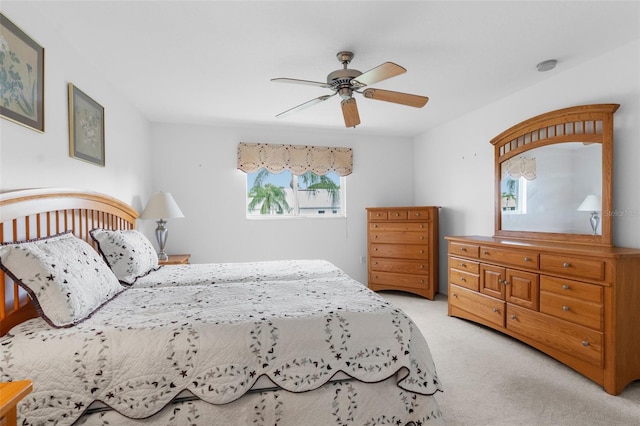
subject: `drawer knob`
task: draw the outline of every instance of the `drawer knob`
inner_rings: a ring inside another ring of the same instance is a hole
[[[419,253],[422,254],[424,253],[424,250],[419,250]]]
[[[378,250],[377,246],[375,249],[374,247],[374,251],[378,251]]]
[[[457,293],[454,292],[452,295],[453,297],[457,298],[458,297]]]
[[[424,227],[424,225],[420,224],[419,227],[421,229],[425,228]]]
[[[465,248],[461,248],[462,253],[463,252],[467,252],[467,249]]]
[[[464,263],[460,263],[460,267],[466,268],[468,266]]]
[[[528,257],[524,257],[524,262],[529,262],[532,260]]]
[[[590,345],[588,341],[582,341],[582,345],[586,347],[588,347]]]
[[[420,264],[422,265],[419,265],[419,269],[424,269],[424,265]]]
[[[562,266],[565,268],[569,268],[571,265],[570,263],[566,262],[564,262]]]
[[[374,238],[377,239],[378,237],[378,235],[374,235]]]
[[[570,309],[569,307],[565,305],[565,306],[562,307],[562,310],[566,312],[570,310]]]
[[[492,311],[497,313],[498,311],[499,313],[499,309],[494,307],[493,309],[492,307]]]
[[[491,253],[488,251],[483,251],[484,256],[485,255],[489,255]]]
[[[563,290],[569,290],[570,288],[570,286],[566,284],[565,283],[562,287]]]
[[[398,217],[401,215],[398,213],[396,213],[395,216]]]
[[[465,277],[461,277],[460,280],[462,282],[466,282],[466,278]]]
[[[420,279],[420,283],[424,283],[424,280],[422,279]]]
[[[422,240],[424,239],[424,236],[420,236],[419,239]]]
[[[511,320],[516,320],[517,319],[516,315],[511,315]]]

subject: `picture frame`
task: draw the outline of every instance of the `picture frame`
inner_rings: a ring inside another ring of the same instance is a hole
[[[44,134],[44,48],[37,42],[23,31],[3,14],[0,12],[0,116],[11,121]]]
[[[105,167],[105,143],[104,120],[104,108],[94,100],[71,83],[68,84],[69,107],[69,153],[71,157],[86,161],[101,166]]]

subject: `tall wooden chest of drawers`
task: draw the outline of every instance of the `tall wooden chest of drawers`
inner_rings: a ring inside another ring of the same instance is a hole
[[[430,206],[421,206],[417,207],[397,207],[367,208],[368,226],[368,287],[373,290],[398,290],[417,294],[432,300],[438,291],[438,207]]]
[[[629,382],[640,379],[640,249],[594,246],[526,240],[511,240],[492,237],[445,237],[448,241],[448,315],[467,319],[493,328],[518,339],[557,359],[604,387],[606,392],[617,396]]]

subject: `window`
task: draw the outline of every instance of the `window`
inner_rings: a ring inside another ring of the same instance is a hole
[[[510,214],[527,214],[527,180],[522,176],[516,179],[509,177],[503,178],[501,182],[501,208],[503,213]]]
[[[246,174],[247,189],[246,194],[247,204],[247,217],[254,218],[263,217],[345,217],[345,186],[346,178],[332,172],[322,176],[309,171],[299,176],[293,174],[288,170],[275,174],[263,168]]]

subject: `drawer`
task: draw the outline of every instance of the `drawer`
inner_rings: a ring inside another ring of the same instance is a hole
[[[505,323],[504,318],[505,303],[495,299],[466,289],[453,284],[449,287],[449,304],[470,313],[500,327],[504,327]]]
[[[539,263],[539,254],[536,252],[532,252],[517,250],[508,250],[490,247],[486,247],[482,246],[479,251],[479,258],[496,263],[513,265],[531,269],[538,269]]]
[[[449,269],[449,279],[452,284],[455,284],[475,291],[479,291],[479,277],[477,274],[473,274],[461,271],[454,269]]]
[[[428,245],[416,245],[388,244],[370,244],[370,252],[371,256],[376,257],[404,258],[409,259],[428,259]]]
[[[409,210],[408,213],[408,220],[430,220],[431,218],[430,210]]]
[[[407,220],[408,218],[408,211],[404,209],[400,210],[395,209],[393,210],[389,210],[388,213],[388,220]]]
[[[603,304],[603,289],[600,285],[590,284],[554,277],[552,277],[541,275],[540,280],[540,290],[546,292],[556,294],[560,296],[591,302],[599,304]]]
[[[414,260],[388,259],[372,257],[370,261],[370,267],[371,271],[388,272],[399,273],[414,274],[427,275],[429,271],[428,264],[426,261]]]
[[[449,241],[449,254],[475,258],[479,258],[479,245],[469,244],[465,243],[453,242]]]
[[[449,267],[462,271],[474,274],[479,274],[479,263],[465,259],[449,256]]]
[[[380,221],[380,220],[384,221],[388,220],[389,216],[388,215],[388,211],[384,210],[375,210],[373,211],[369,210],[368,213],[368,219],[372,221]]]
[[[590,328],[601,331],[603,330],[603,308],[602,304],[588,302],[573,298],[558,295],[558,294],[540,291],[540,312]]]
[[[590,259],[566,256],[562,255],[550,255],[542,254],[540,258],[540,269],[543,271],[561,274],[573,277],[601,280],[605,279],[605,261],[598,259]]]
[[[566,321],[555,318],[523,308],[508,304],[506,324],[508,329],[523,335],[558,350],[599,367],[603,367],[603,333]]]
[[[421,244],[423,245],[428,243],[428,232],[424,230],[416,232],[402,231],[371,231],[369,235],[369,242],[373,244],[377,243],[416,244]]]
[[[423,232],[428,229],[427,224],[423,223],[415,222],[377,222],[375,223],[371,223],[369,227],[370,232],[391,231],[402,232],[400,231],[419,232]]]
[[[430,285],[430,281],[426,275],[418,275],[394,273],[374,271],[369,273],[369,285],[373,287],[376,285],[382,285],[386,287],[395,287],[393,286],[420,289],[429,289]]]

